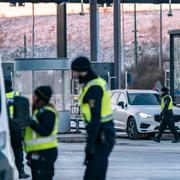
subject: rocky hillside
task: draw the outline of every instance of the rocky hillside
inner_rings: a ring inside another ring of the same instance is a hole
[[[27,57],[32,57],[32,17],[29,16],[25,17],[4,18],[4,17],[0,18],[0,53],[3,53],[3,61],[9,61],[15,58],[24,57],[24,36],[26,36],[27,42]],[[70,59],[80,54],[90,56],[89,19],[89,15],[88,13],[83,16],[76,14],[67,14],[67,54]],[[159,45],[159,11],[142,11],[137,13],[138,44],[138,52],[139,56],[146,54],[157,54]],[[52,15],[53,16],[35,16],[35,57],[56,57],[56,16]],[[105,11],[100,13],[99,28],[99,61],[113,61],[114,57],[113,48],[113,12]],[[128,66],[133,63],[133,47],[134,35],[133,31],[134,19],[133,12],[126,12],[124,15],[124,39],[123,37],[124,45],[124,53],[125,65]],[[163,11],[163,55],[167,57],[169,52],[169,40],[168,31],[174,29],[180,29],[180,10],[173,10],[173,17],[167,17],[167,11]]]

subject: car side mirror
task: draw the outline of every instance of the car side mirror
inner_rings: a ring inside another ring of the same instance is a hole
[[[121,106],[123,109],[125,106],[125,105],[123,101],[119,101],[121,102],[118,102],[118,106]]]
[[[14,115],[13,122],[17,125],[23,127],[29,126],[28,125],[30,121],[30,116],[29,101],[26,97],[20,96],[16,96],[14,99]]]

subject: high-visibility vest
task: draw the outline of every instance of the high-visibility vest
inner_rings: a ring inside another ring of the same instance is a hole
[[[103,93],[101,107],[101,120],[100,118],[101,123],[103,123],[108,122],[112,120],[112,113],[110,99],[110,91],[108,90],[108,86],[105,80],[99,77],[95,79],[94,79],[87,83],[87,85],[83,88],[81,93],[80,98],[81,111],[84,118],[85,123],[89,123],[91,120],[91,111],[88,103],[84,103],[83,100],[84,97],[88,91],[90,87],[95,86],[100,86],[102,89]]]
[[[6,99],[9,110],[10,118],[13,118],[14,114],[14,104],[13,106],[15,96],[19,96],[21,94],[17,91],[12,91],[7,93],[6,94]]]
[[[48,136],[42,136],[34,131],[33,129],[29,127],[25,128],[25,135],[24,139],[25,143],[25,148],[26,152],[29,152],[43,150],[54,148],[58,146],[57,136],[58,130],[58,124],[59,120],[58,113],[55,109],[49,106],[44,106],[43,109],[37,110],[36,109],[33,116],[33,120],[39,123],[39,122],[36,116],[38,115],[36,114],[41,113],[38,111],[50,111],[54,113],[55,115],[55,122],[54,127],[51,134]]]
[[[171,96],[169,95],[167,95],[163,97],[161,101],[161,110],[163,110],[165,105],[164,103],[164,99],[167,97],[171,98],[170,99],[170,102],[168,108],[168,110],[172,110],[173,108],[173,101]]]

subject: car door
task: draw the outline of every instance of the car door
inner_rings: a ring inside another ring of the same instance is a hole
[[[127,113],[128,115],[127,110],[127,100],[126,96],[124,92],[121,92],[118,98],[117,103],[118,109],[117,114],[119,118],[120,122],[120,125],[121,129],[126,130],[127,118]],[[122,104],[123,102],[124,106],[120,106],[120,104]]]
[[[119,122],[117,110],[117,102],[120,92],[113,92],[111,96],[111,105],[113,113],[113,117],[116,129],[117,128],[119,128],[118,125],[119,127],[119,123],[117,122]]]

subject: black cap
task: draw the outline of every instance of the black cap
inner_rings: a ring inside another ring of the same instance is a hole
[[[37,88],[36,88],[34,92],[38,97],[46,102],[50,102],[49,101],[52,95],[52,90],[50,86],[41,86]]]
[[[161,90],[162,92],[167,93],[169,92],[169,88],[165,87],[162,87]]]
[[[12,81],[9,79],[5,79],[5,87],[8,88],[12,88]]]
[[[75,71],[82,71],[80,72],[84,71],[88,71],[91,70],[91,64],[88,58],[87,57],[79,56],[81,57],[76,57],[78,58],[74,59],[71,65],[71,69]]]

